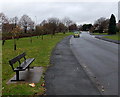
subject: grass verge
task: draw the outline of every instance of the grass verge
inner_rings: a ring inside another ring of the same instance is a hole
[[[108,35],[108,33],[92,33],[92,35]]]
[[[119,40],[120,42],[120,34],[115,34],[117,35],[105,36],[103,37],[106,38],[114,40]]]
[[[31,95],[40,94],[44,93],[45,90],[44,87],[41,86],[42,83],[44,83],[44,76],[43,76],[38,84],[35,85],[37,86],[33,88],[29,86],[29,83],[21,84],[11,84],[7,85],[6,82],[16,73],[12,71],[12,69],[9,64],[8,61],[16,56],[21,53],[26,52],[28,58],[30,58],[34,57],[36,60],[30,65],[33,66],[43,66],[45,71],[49,65],[50,58],[51,52],[52,50],[59,41],[65,37],[72,34],[73,33],[68,33],[64,34],[62,33],[58,33],[60,34],[56,34],[55,37],[51,38],[51,35],[44,35],[44,39],[42,41],[41,37],[32,37],[32,43],[30,42],[30,38],[21,38],[18,40],[16,40],[17,44],[17,49],[15,52],[13,49],[13,40],[6,40],[5,44],[2,47],[2,94],[5,95]]]

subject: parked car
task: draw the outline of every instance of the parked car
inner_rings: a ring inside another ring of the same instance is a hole
[[[77,31],[75,31],[74,34],[74,38],[79,38],[80,37],[80,33]]]

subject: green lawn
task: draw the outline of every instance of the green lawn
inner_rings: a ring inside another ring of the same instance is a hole
[[[115,40],[120,40],[120,34],[115,34],[117,35],[105,36],[103,37],[106,38],[107,38]]]
[[[58,33],[60,34],[56,34],[55,37],[51,38],[51,35],[44,35],[44,39],[42,41],[41,37],[32,37],[32,43],[30,42],[30,38],[22,38],[18,40],[16,40],[17,44],[17,49],[15,52],[13,49],[13,40],[6,40],[5,44],[6,45],[2,46],[2,82],[2,91],[3,95],[34,95],[36,93],[40,94],[44,92],[44,88],[42,87],[41,86],[42,83],[44,83],[44,79],[42,78],[45,76],[42,76],[41,80],[34,88],[30,87],[28,83],[22,84],[11,84],[7,85],[6,82],[16,73],[14,72],[13,72],[11,67],[9,65],[8,61],[12,58],[13,58],[19,54],[26,52],[28,58],[34,57],[36,60],[30,65],[33,66],[43,66],[44,68],[44,70],[50,65],[49,62],[50,57],[52,49],[55,47],[56,43],[57,43],[66,36],[70,35],[73,33],[68,33],[64,34],[62,33]]]
[[[108,35],[108,33],[92,33],[92,35]]]

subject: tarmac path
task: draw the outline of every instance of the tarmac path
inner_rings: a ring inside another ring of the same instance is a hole
[[[49,67],[45,75],[46,89],[47,89],[46,94],[49,95],[101,95],[101,94],[96,86],[95,86],[86,73],[83,69],[83,67],[81,66],[76,58],[73,53],[70,47],[70,40],[71,36],[65,37],[62,41],[57,44],[52,53],[51,59],[50,62],[52,65],[53,66]]]

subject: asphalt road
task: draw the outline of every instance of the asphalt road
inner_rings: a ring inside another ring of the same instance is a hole
[[[71,50],[70,45],[70,40],[71,36],[65,38],[60,42],[58,43],[52,53],[51,60],[50,58],[50,63],[52,64],[47,70],[45,74],[45,78],[46,88],[47,89],[46,94],[49,95],[71,95],[71,96],[72,97],[72,95],[97,95],[101,95],[101,94],[98,89],[93,83],[89,77],[83,69],[81,65],[80,65],[78,61]]]
[[[118,44],[113,43],[102,40],[97,39],[90,35],[89,34],[88,32],[82,32],[81,37],[79,38],[73,38],[73,36],[70,40],[71,48],[78,61],[85,71],[89,76],[89,77],[96,86],[101,92],[104,95],[117,95],[118,93]]]

